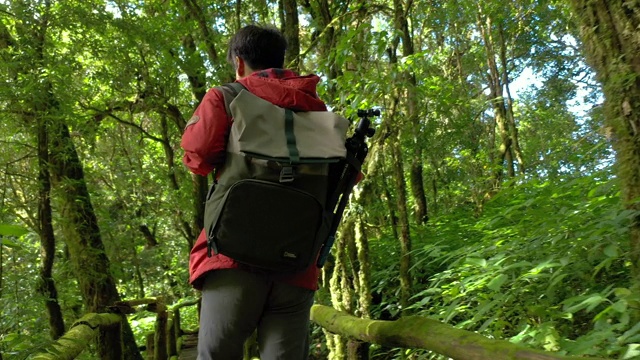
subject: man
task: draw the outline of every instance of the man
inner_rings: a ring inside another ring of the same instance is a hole
[[[202,300],[198,348],[198,360],[242,359],[243,342],[257,329],[261,360],[280,359],[305,360],[308,352],[309,314],[317,284],[318,270],[314,263],[304,272],[278,276],[250,268],[239,264],[229,257],[219,254],[207,257],[207,236],[203,230],[192,250],[190,258],[190,281],[193,286],[202,290]],[[255,95],[281,107],[302,111],[325,111],[327,106],[317,97],[316,86],[320,79],[316,75],[300,76],[289,70],[283,70],[286,41],[278,30],[250,25],[243,28],[233,37],[229,44],[228,59],[235,67],[237,80]],[[227,139],[233,121],[226,113],[222,92],[212,88],[205,96],[186,127],[181,144],[185,152],[183,162],[193,172],[200,175],[206,175],[223,164]]]

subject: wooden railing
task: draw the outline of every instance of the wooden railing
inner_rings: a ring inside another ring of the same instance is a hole
[[[169,307],[162,298],[153,298],[151,299],[142,299],[119,302],[113,305],[114,313],[90,313],[77,320],[62,337],[34,356],[32,360],[68,360],[75,359],[80,353],[86,349],[98,332],[98,329],[111,326],[116,333],[120,333],[120,324],[122,320],[122,314],[130,314],[136,312],[136,307],[146,305],[145,310],[156,313],[155,329],[153,333],[147,335],[146,343],[147,351],[147,360],[177,360],[183,333],[180,320],[180,308],[197,304],[199,300],[183,301]]]
[[[567,360],[588,359],[583,357],[564,356],[554,353],[532,349],[503,340],[487,338],[477,333],[458,329],[450,325],[426,318],[414,316],[406,317],[393,321],[384,321],[358,318],[338,311],[328,306],[314,305],[311,310],[311,320],[331,333],[368,343],[392,347],[414,349],[426,349],[453,359],[464,360]],[[86,315],[74,323],[64,336],[48,347],[46,351],[34,356],[32,360],[71,360],[83,352],[101,327],[119,327],[122,315],[135,312],[135,306],[146,305],[146,309],[156,313],[155,331],[147,336],[147,360],[177,360],[183,334],[180,324],[180,308],[197,304],[199,300],[184,301],[168,307],[162,299],[144,299],[121,302],[115,305],[118,313],[92,313]],[[605,360],[601,358],[588,358],[592,360]]]

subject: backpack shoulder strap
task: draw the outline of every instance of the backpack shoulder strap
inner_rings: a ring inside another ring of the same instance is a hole
[[[242,90],[247,90],[245,86],[238,82],[229,83],[215,87],[222,93],[224,100],[224,105],[227,115],[231,118],[232,116],[230,108],[231,103]],[[213,186],[217,185],[218,170],[217,166],[212,173],[213,179]]]
[[[225,109],[229,117],[231,117],[230,105],[237,95],[243,90],[249,90],[245,86],[238,82],[232,82],[234,83],[229,83],[216,87],[223,93]]]

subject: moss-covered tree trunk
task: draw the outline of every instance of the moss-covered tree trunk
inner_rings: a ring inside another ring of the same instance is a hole
[[[570,2],[576,15],[588,62],[596,71],[597,77],[603,87],[606,124],[612,132],[611,138],[616,152],[620,179],[622,184],[623,200],[627,208],[640,212],[640,30],[640,3],[636,1],[606,0],[571,0]],[[632,288],[636,298],[640,297],[640,215],[636,215],[632,221],[630,235],[631,248],[630,257],[633,268]],[[640,320],[640,304],[636,300],[634,313],[635,321]]]
[[[74,267],[87,312],[105,312],[109,306],[120,300],[110,269],[110,263],[105,251],[98,224],[84,176],[84,171],[68,128],[61,118],[54,117],[50,129],[50,160],[53,183],[58,197],[61,218],[65,220],[61,222],[62,232],[69,250],[71,261]],[[138,359],[142,360],[126,317],[123,316],[122,326],[123,334],[121,339],[119,332],[101,328],[98,343],[98,351],[102,360],[117,359],[116,354],[121,353],[120,348],[124,345],[124,355],[126,359]]]
[[[353,230],[354,222],[353,217],[346,217],[343,221],[339,229],[334,249],[335,261],[332,275],[329,282],[329,288],[331,296],[331,302],[334,307],[346,313],[353,314],[353,301],[355,296],[353,286],[353,278],[350,266],[350,257],[349,253],[351,249],[350,243],[353,243],[355,234]],[[347,359],[347,339],[340,336],[327,334],[327,346],[329,350],[329,358],[334,359]]]
[[[399,217],[399,224],[400,230],[399,234],[400,248],[400,264],[399,268],[400,288],[400,306],[404,315],[408,306],[411,295],[412,279],[410,272],[411,264],[411,253],[412,245],[407,204],[406,185],[404,173],[403,160],[399,140],[397,140],[390,145],[392,156],[393,175],[394,177],[396,194],[395,201]]]
[[[398,225],[399,231],[398,235],[400,243],[400,264],[399,268],[400,290],[400,305],[403,314],[409,304],[412,282],[410,271],[411,263],[411,256],[410,254],[412,246],[409,218],[407,204],[407,198],[406,181],[404,171],[404,161],[402,152],[401,141],[399,114],[398,108],[400,104],[401,93],[397,89],[392,101],[392,108],[390,112],[390,117],[396,128],[392,128],[389,124],[385,123],[384,131],[387,133],[385,137],[389,136],[390,143],[385,145],[385,150],[389,151],[391,162],[391,173],[393,178],[395,191],[395,207],[398,213]],[[399,62],[396,53],[400,38],[396,37],[392,48],[388,49],[390,64],[393,68]]]
[[[354,226],[355,258],[351,260],[354,264],[354,277],[358,280],[354,282],[357,299],[357,307],[355,310],[355,314],[362,318],[371,318],[371,290],[370,277],[371,267],[369,259],[369,250],[368,239],[365,226],[365,221],[359,213],[356,217]],[[368,360],[370,343],[355,339],[351,339],[348,345],[348,349],[349,359]],[[365,192],[365,196],[370,196],[370,194]]]

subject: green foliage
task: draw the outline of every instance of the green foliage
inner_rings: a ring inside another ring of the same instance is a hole
[[[0,224],[0,237],[19,237],[28,233],[28,230],[20,226],[14,225],[10,225]],[[12,244],[16,245],[14,244],[16,243],[9,243],[9,240],[6,240],[6,243],[3,240],[3,244],[6,244],[9,246]]]
[[[146,344],[146,339],[147,335],[153,333],[156,319],[156,314],[148,312],[138,312],[129,319],[135,336],[138,344]]]
[[[630,266],[625,255],[628,251],[627,229],[634,214],[620,207],[617,182],[606,173],[558,181],[532,181],[506,189],[486,205],[485,211],[480,218],[467,217],[462,212],[440,219],[423,235],[425,244],[414,251],[415,262],[414,273],[421,282],[415,285],[416,291],[412,308],[416,313],[454,324],[458,327],[479,332],[489,337],[504,338],[552,351],[575,355],[591,355],[615,357],[634,352],[640,339],[640,327],[630,322],[628,305],[635,295],[628,288]]]
[[[2,280],[0,290],[0,308],[2,312],[0,319],[0,351],[10,359],[24,359],[28,355],[36,352],[48,343],[48,329],[46,321],[42,321],[42,306],[44,299],[35,293],[36,281],[38,277],[37,258],[37,247],[35,246],[33,234],[27,233],[23,227],[12,225],[2,225],[0,229],[4,234],[0,251],[0,260],[2,264]]]

